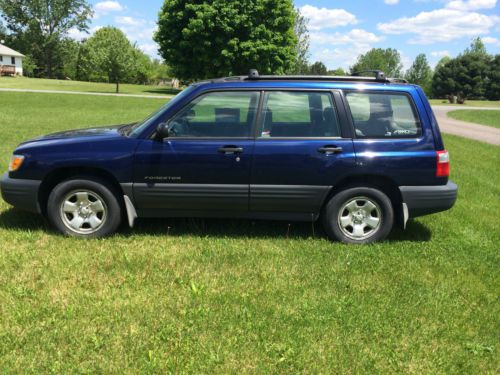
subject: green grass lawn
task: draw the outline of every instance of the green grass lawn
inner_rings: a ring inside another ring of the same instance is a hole
[[[446,135],[445,141],[452,158],[452,178],[460,186],[458,205],[448,212],[412,220],[405,232],[396,230],[386,242],[369,246],[350,246],[328,242],[317,225],[313,233],[311,224],[230,220],[139,220],[136,228],[107,239],[84,241],[58,236],[41,217],[17,211],[0,201],[0,373],[286,373],[433,374],[440,373],[473,374],[498,373],[500,318],[499,242],[500,175],[495,173],[500,161],[498,147]],[[5,170],[12,150],[23,139],[62,129],[137,120],[161,104],[162,100],[0,93],[0,169]]]
[[[23,77],[0,77],[0,88],[26,89],[35,90],[77,91],[78,92],[109,93],[115,93],[116,89],[115,84],[100,83],[63,80],[44,79]],[[155,86],[126,84],[120,84],[120,94],[152,95],[169,96],[175,95],[179,91],[166,86]]]
[[[458,120],[490,126],[500,128],[500,110],[455,110],[457,111],[452,111],[447,114],[450,117]]]
[[[465,104],[451,104],[445,99],[432,99],[428,101],[430,101],[431,105],[443,105],[448,106],[450,105],[455,106],[458,108],[462,106],[483,107],[496,107],[500,108],[500,101],[491,101],[483,100],[485,101],[475,100],[467,100]]]

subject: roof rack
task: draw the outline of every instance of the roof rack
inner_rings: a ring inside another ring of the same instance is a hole
[[[408,83],[405,80],[396,78],[386,78],[385,73],[379,70],[373,70],[357,72],[350,76],[324,76],[302,75],[260,75],[256,69],[251,69],[248,75],[244,76],[238,76],[226,77],[212,80],[212,82],[250,81],[281,81],[285,80],[306,81],[326,81],[349,82],[360,82],[383,83]],[[362,73],[375,73],[375,77],[365,76],[358,76]]]

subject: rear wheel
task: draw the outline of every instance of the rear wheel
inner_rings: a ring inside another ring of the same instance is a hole
[[[121,223],[121,209],[118,201],[111,188],[104,182],[96,180],[74,179],[62,182],[54,188],[49,197],[47,211],[49,220],[57,230],[64,234],[75,237],[92,238],[102,237],[114,233]]]
[[[390,199],[381,191],[375,188],[361,187],[347,188],[333,196],[326,206],[323,218],[323,223],[328,236],[332,239],[347,243],[364,244],[382,240],[389,234],[392,228],[394,220],[394,212]]]

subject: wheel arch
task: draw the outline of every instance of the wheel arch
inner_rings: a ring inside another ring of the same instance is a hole
[[[73,178],[95,178],[107,182],[112,189],[121,205],[124,206],[124,202],[123,198],[124,192],[115,176],[105,169],[94,167],[62,167],[54,170],[45,176],[39,188],[38,196],[38,200],[42,214],[47,215],[47,205],[49,196],[54,187],[66,180]]]

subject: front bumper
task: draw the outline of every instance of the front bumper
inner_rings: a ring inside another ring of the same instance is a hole
[[[458,189],[457,185],[449,181],[446,185],[428,186],[401,186],[400,189],[402,195],[403,201],[408,207],[409,217],[414,217],[426,215],[443,211],[450,209],[454,204],[457,198],[457,193]]]
[[[27,211],[37,213],[41,213],[38,200],[38,193],[41,182],[42,181],[21,179],[13,179],[9,177],[8,173],[5,173],[0,181],[0,189],[3,200],[14,207]]]

